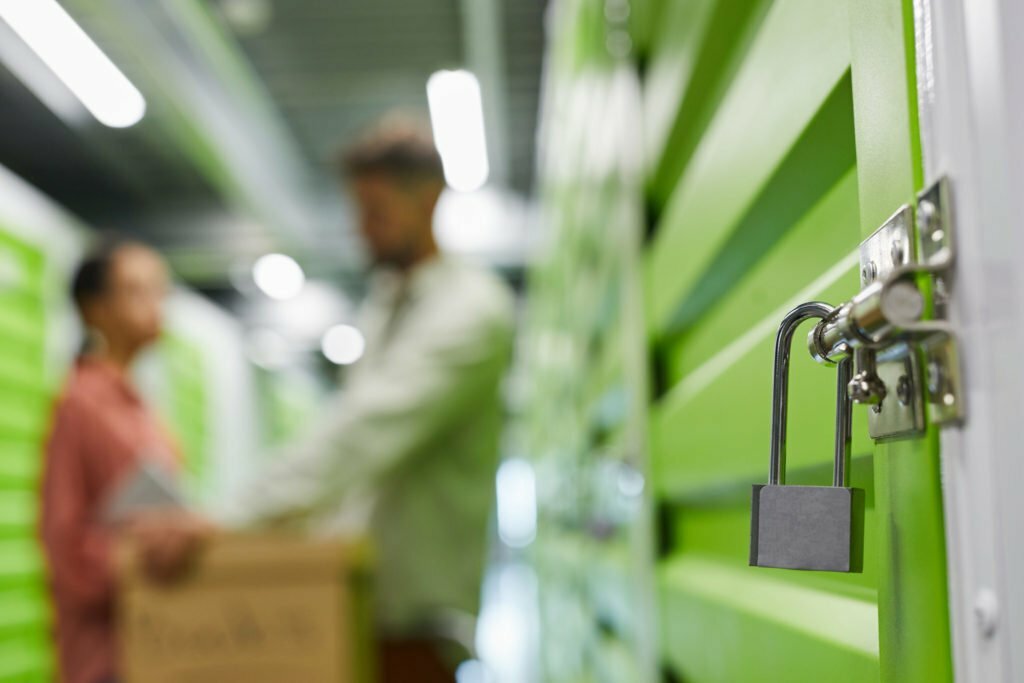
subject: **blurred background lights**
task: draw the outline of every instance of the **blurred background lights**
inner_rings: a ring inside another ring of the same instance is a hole
[[[619,491],[623,496],[631,498],[640,496],[643,492],[645,485],[645,478],[641,473],[629,465],[624,464],[619,467],[617,479],[617,487]]]
[[[487,668],[481,661],[474,659],[463,661],[456,670],[456,679],[457,683],[495,683],[495,677],[491,675]]]
[[[141,120],[146,110],[146,103],[141,93],[55,0],[0,0],[0,16],[98,121],[109,127],[121,128],[131,126]]]
[[[253,267],[253,278],[258,288],[265,294],[273,299],[282,300],[290,299],[299,294],[305,283],[305,275],[302,269],[296,261],[290,257],[283,254],[268,254],[258,258]]]
[[[269,0],[220,0],[219,4],[221,13],[227,22],[239,33],[249,36],[259,34],[267,29],[273,17],[273,9]]]
[[[539,621],[538,578],[534,568],[525,562],[515,561],[509,564],[497,565],[489,571],[483,587],[484,605],[478,618],[475,641],[478,666],[467,661],[465,669],[459,668],[457,681],[469,683],[475,683],[481,679],[487,683],[521,683],[541,680],[535,664],[540,660],[538,635],[541,630]]]
[[[485,184],[489,175],[489,168],[480,85],[475,75],[467,70],[443,70],[434,73],[428,80],[427,91],[431,122],[436,145],[442,158],[446,180],[453,189],[466,192],[476,190]]]
[[[275,330],[261,328],[250,332],[246,340],[246,349],[249,360],[258,366],[270,370],[277,369],[285,366],[293,360],[293,349],[285,337]]]
[[[496,481],[498,531],[501,539],[509,546],[519,548],[529,545],[536,537],[537,522],[535,473],[531,464],[520,458],[511,458],[501,464],[498,471]]]
[[[321,346],[324,354],[331,362],[340,365],[348,365],[357,361],[363,355],[365,348],[365,340],[361,332],[356,328],[349,325],[339,324],[328,329],[323,337]]]

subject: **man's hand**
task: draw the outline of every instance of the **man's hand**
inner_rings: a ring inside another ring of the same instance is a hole
[[[206,541],[214,534],[215,528],[212,523],[196,515],[178,510],[145,513],[129,525],[128,536],[134,542],[144,573],[152,580],[163,583],[172,582],[184,576],[192,565]]]

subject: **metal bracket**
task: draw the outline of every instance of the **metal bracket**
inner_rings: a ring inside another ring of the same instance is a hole
[[[948,180],[942,178],[918,195],[917,210],[920,261],[932,275],[933,319],[947,321],[951,293],[955,252],[951,197]],[[927,372],[926,394],[928,401],[930,421],[940,425],[961,420],[964,416],[964,394],[956,340],[948,329],[928,336],[920,340]]]
[[[881,352],[877,361],[877,374],[885,387],[884,398],[868,408],[869,432],[872,439],[890,439],[911,437],[922,433],[925,427],[920,364],[917,356],[906,343],[901,342]],[[904,205],[860,245],[860,282],[862,291],[877,281],[883,281],[890,277],[895,271],[911,264],[914,256],[912,239],[913,211],[910,205]]]
[[[915,212],[905,204],[860,245],[861,291],[813,329],[808,339],[811,355],[821,362],[832,362],[853,352],[856,370],[849,387],[852,400],[870,405],[869,430],[873,439],[905,438],[923,433],[926,424],[925,403],[931,423],[944,424],[963,418],[963,394],[955,339],[947,319],[954,255],[953,234],[948,183],[944,178],[918,195],[916,215],[919,241],[915,259],[912,236]],[[927,311],[927,290],[932,291],[931,314]],[[928,371],[923,379],[922,367]]]
[[[860,284],[862,290],[877,280],[884,280],[898,267],[911,263],[913,255],[913,243],[911,239],[913,213],[910,205],[904,205],[898,210],[880,227],[860,244],[859,249],[861,269],[860,274]]]

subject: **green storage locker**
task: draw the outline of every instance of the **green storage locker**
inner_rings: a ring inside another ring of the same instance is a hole
[[[45,256],[39,248],[20,239],[0,225],[0,606],[0,681],[48,681],[52,673],[52,656],[49,641],[50,617],[42,570],[42,559],[36,542],[37,492],[41,452],[53,392],[47,381],[45,348],[47,324],[46,306],[47,266]]]
[[[698,683],[880,681],[933,683],[952,679],[937,434],[883,444],[868,439],[865,408],[855,407],[851,485],[866,490],[863,573],[845,574],[749,568],[750,484],[767,481],[773,341],[779,321],[794,304],[817,299],[837,305],[859,292],[857,245],[923,187],[914,75],[913,7],[910,0],[647,0],[632,15],[595,0],[559,2],[549,54],[542,194],[548,224],[556,234],[550,259],[536,268],[531,283],[532,386],[540,399],[527,423],[538,470],[556,472],[563,487],[540,503],[541,530],[536,551],[542,595],[565,602],[572,572],[594,572],[615,555],[600,543],[594,558],[587,480],[607,452],[585,409],[594,394],[615,384],[602,353],[646,360],[641,369],[620,362],[621,384],[644,392],[621,419],[625,426],[644,421],[648,438],[630,441],[632,463],[647,475],[646,493],[659,521],[652,530],[639,514],[629,525],[630,534],[651,534],[657,578],[646,585],[659,625],[657,661],[667,679]],[[811,362],[800,343],[810,324],[797,332],[790,389],[789,482],[826,484],[830,481],[836,371]],[[559,633],[553,614],[545,641],[555,653],[619,633],[595,608],[601,601],[584,593],[575,599],[591,623]],[[606,304],[607,292],[642,289],[643,315],[629,318],[629,296],[619,301],[620,314],[602,328],[589,319]],[[571,679],[548,665],[546,680],[604,680],[596,658],[575,668]],[[635,106],[618,106],[614,92],[627,71],[638,81]],[[581,548],[559,563],[545,537],[558,529],[563,546]],[[627,629],[620,639],[638,662],[646,656],[642,642]],[[643,575],[643,560],[633,557],[621,585]],[[645,207],[642,219],[613,209],[615,201]],[[638,181],[630,151],[643,152]],[[628,247],[643,237],[642,250]]]

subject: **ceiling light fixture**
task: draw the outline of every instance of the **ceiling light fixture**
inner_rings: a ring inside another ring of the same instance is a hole
[[[0,0],[0,16],[54,73],[96,119],[109,127],[122,128],[134,125],[145,115],[146,101],[139,91],[55,0]]]
[[[487,182],[489,170],[480,84],[474,74],[465,70],[443,70],[432,74],[427,83],[427,95],[434,138],[443,162],[446,181],[453,189],[466,192],[478,189]]]

